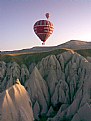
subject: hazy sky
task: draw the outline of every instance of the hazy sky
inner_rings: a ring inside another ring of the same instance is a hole
[[[53,33],[46,42],[46,46],[48,46],[57,45],[73,39],[78,40],[83,40],[90,41],[91,39],[91,0],[0,0],[0,50],[12,50],[17,49],[30,48],[34,46],[42,46],[41,43],[41,42],[37,36],[35,34],[33,30],[33,26],[36,21],[42,19],[46,19],[45,17],[45,13],[48,12],[50,13],[51,17],[50,16],[50,20],[54,25],[54,31]]]

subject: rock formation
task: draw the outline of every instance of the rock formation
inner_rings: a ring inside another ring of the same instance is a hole
[[[32,121],[34,120],[33,115],[32,109],[32,105],[28,94],[24,87],[21,85],[19,81],[17,81],[16,84],[6,90],[0,94],[0,121]]]
[[[67,51],[60,54],[60,53],[56,55],[50,55],[44,58],[36,64],[26,65],[24,64],[20,65],[15,62],[6,63],[1,61],[0,64],[0,90],[1,92],[12,85],[15,84],[15,81],[18,77],[21,81],[21,82],[25,87],[29,94],[30,98],[32,102],[32,106],[34,115],[34,118],[38,120],[40,119],[42,120],[43,118],[48,121],[91,121],[91,115],[90,117],[91,111],[91,64],[87,59],[73,51],[69,50],[71,51]],[[13,88],[16,87],[15,85]]]
[[[90,93],[91,85],[90,87],[91,83],[91,65],[85,58],[78,54],[72,51],[68,51],[58,55],[57,56],[53,55],[48,56],[40,61],[34,69],[30,76],[30,79],[26,82],[25,87],[27,87],[27,89],[29,93],[33,103],[34,107],[34,112],[35,110],[35,106],[39,111],[37,116],[39,119],[38,115],[42,115],[42,112],[44,108],[45,110],[43,113],[47,116],[49,121],[77,121],[77,118],[79,118],[79,121],[84,120],[89,121],[87,120],[91,120],[90,116],[89,115],[89,119],[86,120],[86,117],[88,117],[88,114],[85,118],[79,115],[81,114],[85,111],[85,107],[86,109],[90,113],[91,108],[90,107],[90,100],[91,91]],[[46,85],[46,89],[45,86],[43,85]],[[45,89],[46,91],[43,90]],[[41,88],[41,92],[40,90]],[[37,99],[37,103],[36,101]],[[42,107],[42,111],[41,109]]]

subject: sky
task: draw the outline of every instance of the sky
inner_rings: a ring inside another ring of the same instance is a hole
[[[50,20],[54,25],[54,30],[53,34],[49,37],[44,46],[51,46],[55,46],[66,42],[70,40],[74,40],[91,41],[91,0],[0,0],[0,51],[9,50],[13,50],[29,48],[36,46],[43,46],[43,45],[40,44],[42,43],[40,40],[36,35],[33,30],[33,26],[35,22],[42,19],[46,19],[45,17],[45,13],[49,12],[50,14]]]

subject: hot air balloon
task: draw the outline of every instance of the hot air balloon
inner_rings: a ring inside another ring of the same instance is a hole
[[[40,20],[35,23],[33,29],[34,27],[34,30],[35,34],[39,37],[41,41],[43,41],[42,45],[43,44],[44,46],[45,42],[53,32],[54,28],[52,23],[48,20],[49,18],[49,13],[44,14],[46,15],[47,20]]]
[[[50,16],[49,13],[46,13],[45,15],[48,20]]]

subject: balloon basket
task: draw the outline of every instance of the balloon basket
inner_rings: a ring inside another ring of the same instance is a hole
[[[42,45],[45,45],[45,42],[43,42]]]

